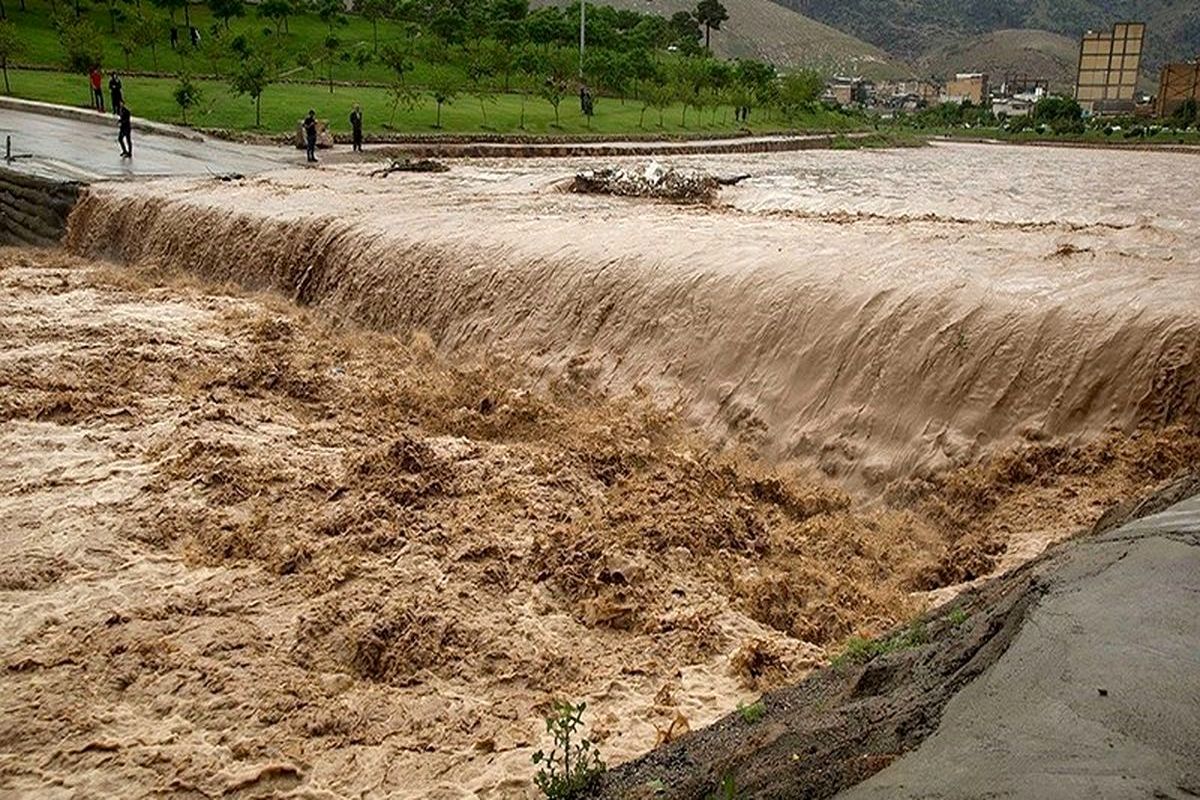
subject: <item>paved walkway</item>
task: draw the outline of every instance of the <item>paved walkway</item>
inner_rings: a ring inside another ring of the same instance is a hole
[[[876,800],[1037,798],[1044,800],[1151,798],[1196,798],[1200,790],[1200,495],[1153,516],[1077,543],[1047,580],[1045,595],[1001,660],[949,701],[936,733],[916,749],[864,783],[839,795],[839,800]]]
[[[115,117],[109,125],[76,119],[67,119],[5,108],[0,110],[0,147],[5,136],[12,136],[12,154],[32,154],[31,158],[17,159],[7,166],[22,171],[59,179],[90,181],[108,179],[237,172],[247,174],[303,163],[303,153],[289,148],[242,145],[226,142],[133,132],[134,159],[122,159],[117,141],[117,127]]]

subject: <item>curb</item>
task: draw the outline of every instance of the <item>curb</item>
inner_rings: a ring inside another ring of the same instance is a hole
[[[71,106],[66,106],[37,101],[8,97],[0,97],[0,108],[86,122],[115,128],[115,118],[112,114]],[[133,128],[140,132],[200,142],[205,140],[203,136],[189,129],[134,117],[132,121]]]

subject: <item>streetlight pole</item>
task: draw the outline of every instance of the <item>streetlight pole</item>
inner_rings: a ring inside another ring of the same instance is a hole
[[[581,81],[584,76],[584,61],[586,41],[586,0],[580,0],[580,51],[579,74]]]

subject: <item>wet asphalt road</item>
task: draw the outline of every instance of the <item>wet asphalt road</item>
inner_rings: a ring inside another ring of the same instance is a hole
[[[303,165],[303,153],[292,149],[234,144],[215,140],[200,141],[133,131],[134,159],[122,159],[117,141],[117,125],[115,116],[108,125],[0,108],[0,147],[5,136],[12,136],[12,154],[31,154],[31,158],[16,159],[11,165],[15,169],[55,178],[85,181],[111,179],[235,172],[249,174],[292,164]]]

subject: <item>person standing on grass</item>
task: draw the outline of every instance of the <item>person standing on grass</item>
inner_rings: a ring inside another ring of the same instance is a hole
[[[172,24],[170,28],[170,45],[173,50],[177,50],[179,42],[179,30],[177,25]]]
[[[317,120],[315,116],[315,110],[310,109],[303,123],[304,132],[306,141],[307,161],[311,163],[318,161],[315,152],[317,144],[318,126]]]
[[[93,109],[104,112],[104,97],[102,87],[102,74],[98,65],[92,68],[89,75],[92,97],[92,103]]]
[[[113,72],[108,83],[111,97],[111,106],[114,113],[119,113],[119,110],[123,103],[123,89],[122,82],[118,74],[119,73]]]
[[[127,106],[122,103],[119,108],[119,129],[118,142],[122,150],[122,158],[132,158],[131,123],[131,113]]]
[[[363,116],[360,105],[356,103],[350,115],[350,123],[352,127],[353,151],[361,152],[363,139],[362,130]]]

